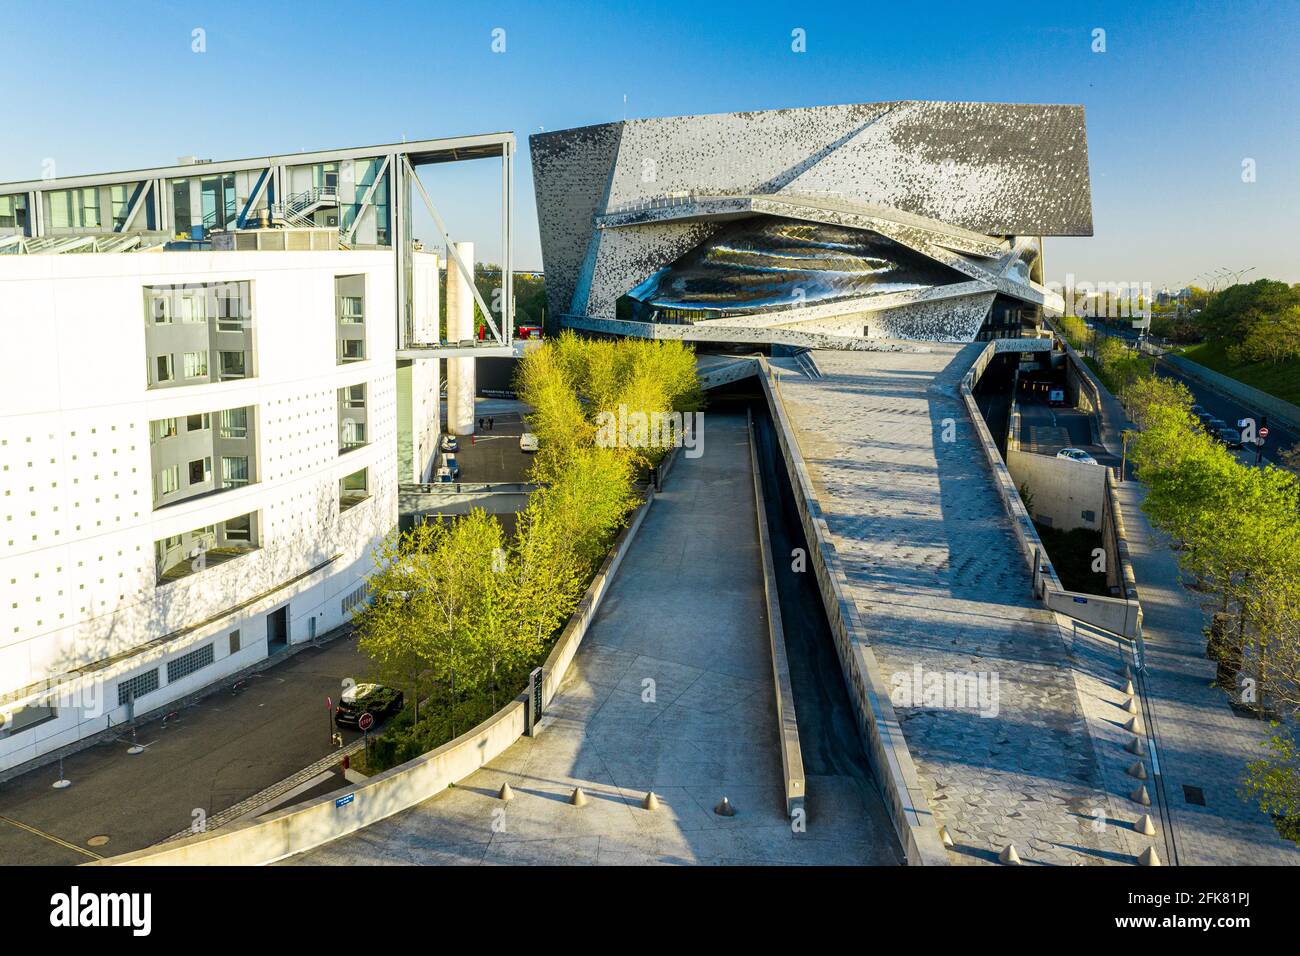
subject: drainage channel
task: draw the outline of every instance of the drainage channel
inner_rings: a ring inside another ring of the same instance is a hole
[[[771,545],[804,766],[808,780],[809,832],[815,827],[820,794],[843,789],[856,790],[875,833],[889,844],[893,857],[901,863],[901,855],[870,765],[850,700],[797,509],[766,402],[759,396],[748,401],[753,414],[755,448],[765,495]]]

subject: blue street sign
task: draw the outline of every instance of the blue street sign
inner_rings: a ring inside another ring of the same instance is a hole
[[[356,793],[350,793],[342,797],[336,799],[335,804],[336,808],[341,808],[353,802]]]

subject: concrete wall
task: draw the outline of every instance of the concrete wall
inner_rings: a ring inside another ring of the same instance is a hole
[[[1032,497],[1034,521],[1065,531],[1081,527],[1096,530],[1101,528],[1105,510],[1107,469],[1099,465],[1093,465],[1012,449],[1008,449],[1007,466],[1018,491],[1027,485]]]
[[[784,627],[772,554],[763,485],[754,441],[752,413],[747,410],[748,440],[755,497],[756,523],[762,562],[770,654],[772,663],[776,713],[781,753],[786,811],[792,819],[803,807],[806,795],[806,784],[792,683],[786,649]]]
[[[760,381],[770,407],[784,461],[791,480],[803,529],[812,551],[812,561],[848,690],[867,749],[867,754],[905,856],[910,865],[947,865],[948,859],[894,709],[888,685],[880,669],[848,589],[842,566],[813,490],[812,480],[792,435],[791,427],[766,359],[760,358]]]
[[[7,711],[55,699],[56,718],[0,739],[0,769],[13,766],[127,720],[127,708],[118,704],[118,683],[158,667],[160,688],[136,700],[135,714],[155,710],[266,656],[266,613],[288,603],[291,641],[302,641],[347,621],[345,601],[370,572],[372,546],[397,522],[394,327],[394,285],[391,253],[330,251],[0,256],[0,321],[13,348],[0,351],[0,374],[7,387],[0,424],[0,707]],[[144,285],[240,280],[251,281],[258,356],[253,378],[157,390],[146,389]],[[153,509],[149,421],[237,406],[256,408],[256,483]],[[155,582],[154,542],[250,512],[257,513],[260,549],[161,586]],[[336,362],[334,276],[366,275],[368,360],[341,365]],[[368,386],[370,443],[339,456],[337,389],[360,382]],[[165,662],[209,641],[214,644],[214,663],[170,685]],[[370,499],[340,514],[338,479],[364,467],[370,469]],[[231,652],[230,632],[240,631],[239,648]]]
[[[977,358],[962,380],[959,389],[997,488],[1030,571],[1033,594],[1049,609],[1132,639],[1140,639],[1142,610],[1135,591],[1131,597],[1104,597],[1068,591],[1062,585],[1050,561],[1007,467],[1000,454],[974,399],[972,389],[986,368],[996,349],[995,343],[991,343]],[[1110,506],[1118,517],[1118,501],[1112,496]]]

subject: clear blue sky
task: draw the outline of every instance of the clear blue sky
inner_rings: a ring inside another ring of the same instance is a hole
[[[47,158],[61,175],[165,164],[187,153],[214,159],[510,129],[520,137],[517,264],[541,266],[526,145],[529,132],[621,119],[638,117],[904,99],[937,99],[1084,104],[1087,114],[1096,232],[1091,239],[1053,240],[1046,251],[1049,277],[1176,284],[1210,268],[1257,266],[1256,275],[1300,280],[1300,2],[1200,4],[1176,3],[1017,4],[716,2],[378,3],[17,3],[0,0],[11,55],[0,95],[7,133],[0,141],[0,181],[38,177]],[[423,174],[454,233],[478,240],[480,260],[498,257],[497,167],[479,163]],[[806,30],[807,53],[791,52],[791,30]],[[207,53],[191,52],[192,29],[206,30]],[[1106,53],[1092,53],[1093,28],[1106,30]],[[1257,182],[1241,182],[1244,158],[1256,160]],[[492,53],[492,30],[505,29],[506,53]]]

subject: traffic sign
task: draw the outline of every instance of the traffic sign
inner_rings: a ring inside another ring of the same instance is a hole
[[[327,710],[333,711],[333,704],[331,696],[327,695],[326,699],[327,701]]]
[[[358,726],[361,731],[366,732],[370,730],[373,725],[374,721],[373,715],[368,712],[364,712],[358,719]]]
[[[1267,438],[1269,431],[1268,427],[1263,427],[1258,430],[1258,436],[1262,439]]]

